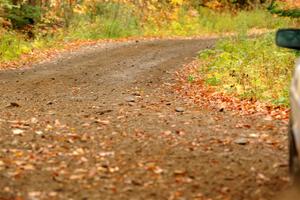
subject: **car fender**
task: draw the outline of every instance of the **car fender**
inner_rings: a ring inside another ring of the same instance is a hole
[[[291,112],[290,118],[291,117],[293,134],[298,152],[300,152],[300,60],[299,58],[296,62],[296,66],[294,71],[293,78],[291,82],[290,92]],[[299,155],[298,154],[300,160],[300,153]]]

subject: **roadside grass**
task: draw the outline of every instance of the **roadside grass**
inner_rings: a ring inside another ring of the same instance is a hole
[[[145,31],[145,35],[155,35],[168,36],[173,35],[182,36],[186,36],[217,33],[219,35],[236,32],[247,31],[254,28],[259,29],[275,29],[280,27],[284,27],[290,25],[294,23],[294,21],[288,18],[276,17],[264,10],[259,9],[250,11],[241,11],[235,14],[230,13],[225,11],[220,13],[214,11],[206,8],[202,8],[197,11],[189,10],[183,7],[173,12],[173,20],[166,20],[161,22],[160,26],[158,26],[158,23],[150,23],[146,24]]]
[[[276,34],[272,33],[268,33],[263,35],[250,38],[242,34],[237,37],[228,38],[219,41],[214,49],[202,51],[199,55],[201,65],[198,70],[197,74],[204,80],[206,84],[214,88],[218,91],[233,95],[245,99],[257,100],[275,105],[287,107],[289,106],[289,86],[296,56],[296,52],[276,47],[274,40]]]
[[[262,29],[274,29],[280,27],[285,26],[293,22],[288,18],[279,18],[272,15],[268,12],[264,10],[259,9],[250,11],[241,11],[234,15],[228,12],[226,12],[219,14],[207,9],[203,9],[198,13],[200,13],[199,18],[201,25],[202,23],[202,28],[206,29],[207,32],[211,32],[213,30],[219,33],[226,32],[239,32],[242,30],[248,30],[253,28]]]
[[[0,40],[0,63],[1,61],[3,62],[11,60],[18,58],[22,54],[30,52],[31,48],[30,49],[30,44],[27,42],[25,40],[22,35],[13,32],[9,32],[2,30],[3,31],[0,30],[1,35]]]
[[[136,36],[141,34],[140,20],[136,13],[135,7],[125,4],[111,3],[98,3],[92,15],[80,14],[74,17],[75,18],[71,21],[71,25],[67,31],[66,39],[72,40],[85,39],[91,40],[95,39],[114,38],[128,37],[132,36]]]

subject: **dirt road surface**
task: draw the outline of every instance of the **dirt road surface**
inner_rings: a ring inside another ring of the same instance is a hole
[[[129,200],[150,199],[182,200],[197,199],[256,200],[273,199],[289,185],[286,161],[286,124],[265,118],[243,117],[236,116],[228,111],[221,111],[198,107],[174,91],[171,87],[176,83],[174,72],[193,59],[198,51],[212,46],[215,40],[171,40],[137,41],[101,44],[84,48],[75,52],[65,54],[58,58],[46,63],[37,65],[29,69],[5,71],[0,72],[0,189],[0,200],[75,199],[85,200],[92,199],[102,200],[119,199]]]

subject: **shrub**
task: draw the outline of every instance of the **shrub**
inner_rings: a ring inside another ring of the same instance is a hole
[[[140,30],[139,21],[138,17],[134,13],[134,8],[125,4],[117,3],[99,3],[93,8],[92,15],[78,15],[74,18],[71,26],[69,32],[68,38],[79,39],[87,39],[110,38],[125,37],[134,35],[138,35],[141,31]]]
[[[26,42],[22,36],[18,34],[10,32],[11,33],[5,32],[0,38],[0,62],[3,62],[8,61],[14,59],[18,57],[22,54],[24,53],[28,53],[31,49],[31,46],[29,42]]]
[[[24,4],[25,5],[17,6],[13,6],[9,8],[7,8],[7,16],[6,16],[11,22],[14,28],[19,29],[20,29],[26,26],[27,25],[32,25],[40,21],[41,17],[41,11],[39,7],[35,6],[28,5]]]
[[[253,38],[241,37],[225,39],[218,42],[215,49],[201,52],[199,58],[203,63],[199,70],[206,83],[216,88],[217,90],[236,95],[242,98],[251,99],[257,99],[287,106],[289,101],[289,85],[296,55],[293,51],[282,49],[275,46],[274,41],[274,33],[271,33]]]

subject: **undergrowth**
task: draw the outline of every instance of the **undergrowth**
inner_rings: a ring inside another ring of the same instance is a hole
[[[24,37],[22,35],[12,32],[0,31],[1,35],[0,40],[0,62],[3,61],[7,61],[12,60],[17,58],[21,55],[25,53],[29,53],[32,48],[30,47],[30,43],[26,41]]]
[[[294,23],[290,18],[284,18],[276,17],[272,15],[264,10],[241,11],[235,14],[230,13],[225,11],[220,13],[206,8],[202,8],[197,12],[195,12],[182,8],[175,12],[175,20],[167,21],[162,21],[160,26],[157,24],[152,24],[150,23],[146,25],[145,30],[145,35],[177,35],[186,36],[204,34],[218,33],[219,34],[231,32],[239,32],[242,30],[246,31],[253,28],[260,29],[274,29],[287,26]]]
[[[89,16],[84,14],[75,16],[68,31],[66,38],[71,39],[91,39],[114,38],[127,37],[132,36],[136,36],[141,34],[141,30],[139,18],[135,12],[135,8],[131,6],[125,4],[109,3],[99,3],[96,7],[93,15]]]
[[[240,35],[236,37],[229,38],[219,41],[214,49],[202,51],[199,56],[200,61],[202,64],[199,68],[200,76],[204,79],[206,83],[219,91],[234,95],[244,99],[249,99],[258,100],[271,103],[275,105],[289,106],[289,85],[293,69],[296,56],[296,52],[276,47],[274,42],[275,34],[273,33],[269,33],[264,35],[251,38],[244,35]]]

